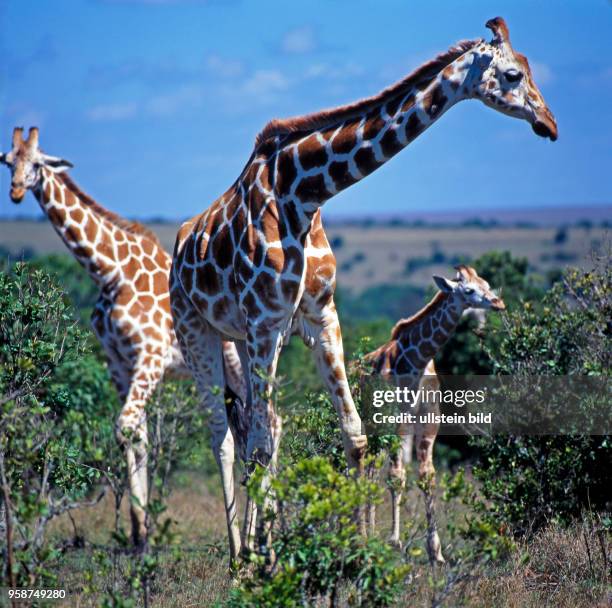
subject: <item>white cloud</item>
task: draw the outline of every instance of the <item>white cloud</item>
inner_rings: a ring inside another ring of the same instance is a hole
[[[260,96],[286,90],[289,86],[289,81],[279,70],[265,70],[261,69],[256,71],[245,80],[241,87],[244,93],[251,95]]]
[[[303,26],[286,32],[281,42],[281,50],[286,53],[291,54],[303,54],[313,52],[318,46],[314,30],[309,26]]]
[[[117,121],[129,119],[136,115],[138,108],[137,102],[129,102],[127,103],[122,103],[100,104],[89,109],[86,113],[87,117],[93,121]]]

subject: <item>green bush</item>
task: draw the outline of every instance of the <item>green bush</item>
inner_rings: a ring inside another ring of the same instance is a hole
[[[71,256],[63,254],[48,254],[43,256],[37,256],[30,262],[33,268],[42,270],[50,274],[67,295],[71,303],[78,311],[79,319],[84,325],[89,326],[90,317],[99,294],[99,288],[89,276],[85,269]]]
[[[612,480],[610,465],[612,456],[610,437],[573,434],[553,436],[501,436],[475,439],[473,444],[481,451],[474,474],[482,482],[484,495],[491,501],[493,515],[518,534],[527,534],[542,528],[550,520],[566,522],[579,515],[583,509],[603,510],[610,509]],[[538,304],[526,303],[509,312],[505,319],[502,339],[497,349],[491,352],[497,373],[519,376],[588,375],[608,374],[612,354],[610,324],[612,316],[612,266],[608,257],[597,261],[591,271],[568,269],[563,276],[563,281],[554,285]],[[589,406],[589,394],[577,405],[586,413]],[[554,404],[555,395],[550,395],[552,405],[562,408],[564,403]]]
[[[85,339],[62,292],[48,274],[19,263],[9,272],[0,272],[0,488],[4,570],[8,585],[31,585],[38,581],[53,580],[52,565],[59,555],[57,546],[45,540],[45,531],[50,521],[65,512],[84,505],[103,473],[96,465],[113,466],[108,454],[108,439],[113,435],[107,424],[97,416],[91,395],[101,394],[109,396],[106,408],[112,403],[100,366],[88,370],[89,359],[85,355]]]
[[[270,570],[260,569],[233,592],[226,606],[246,608],[279,607],[322,605],[336,606],[341,596],[347,598],[351,606],[380,607],[393,605],[402,591],[409,567],[401,564],[399,557],[389,546],[377,539],[364,540],[353,521],[354,513],[370,500],[378,500],[380,492],[376,485],[364,479],[355,479],[340,473],[327,459],[317,457],[303,459],[284,469],[272,481],[272,490],[278,502],[273,543],[275,558]],[[254,475],[249,487],[258,488],[261,480],[259,475]]]

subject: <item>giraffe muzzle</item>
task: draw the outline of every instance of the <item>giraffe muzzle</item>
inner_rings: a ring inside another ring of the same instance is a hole
[[[538,135],[542,137],[548,138],[552,141],[556,141],[558,136],[557,124],[552,114],[547,110],[536,115],[535,120],[532,124],[533,131]]]
[[[491,301],[491,309],[494,311],[502,311],[506,309],[506,308],[505,304],[503,300],[498,298]]]
[[[26,189],[22,187],[13,187],[10,192],[10,197],[14,204],[15,203],[20,203],[23,199],[24,198],[26,193]]]

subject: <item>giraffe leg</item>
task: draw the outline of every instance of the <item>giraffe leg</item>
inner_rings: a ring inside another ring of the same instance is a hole
[[[405,470],[403,461],[401,448],[393,451],[390,458],[387,482],[390,492],[392,511],[392,526],[389,539],[389,543],[396,547],[401,547],[400,534],[400,509],[402,494],[405,487]]]
[[[417,423],[415,436],[416,448],[416,454],[419,465],[419,481],[424,496],[427,525],[427,547],[430,563],[445,563],[441,548],[441,544],[438,533],[435,509],[435,497],[434,493],[435,483],[435,469],[433,463],[433,448],[440,424],[421,424]],[[437,376],[423,376],[421,384],[427,390],[437,390],[440,386]],[[435,401],[427,404],[426,410],[421,402],[421,412],[430,411],[439,414],[439,403]]]
[[[243,464],[247,464],[247,451],[246,444],[248,437],[248,432],[250,425],[250,414],[252,410],[252,394],[249,374],[245,371],[249,369],[249,360],[245,341],[235,341],[236,354],[238,354],[240,366],[242,373],[242,387],[244,392],[245,416],[247,420],[246,430],[241,437],[236,437],[238,444],[244,446],[244,451],[240,450],[240,456]],[[255,550],[255,543],[257,510],[257,506],[254,500],[247,494],[245,504],[244,520],[241,532],[242,553],[247,557]],[[245,469],[245,475],[243,479],[243,484],[246,485],[248,470]],[[233,369],[238,369],[235,364]],[[228,381],[230,384],[231,376]]]
[[[364,458],[367,445],[367,437],[361,433],[361,420],[354,403],[350,390],[345,368],[343,346],[340,326],[334,302],[331,300],[317,312],[316,317],[309,316],[308,320],[315,330],[313,349],[319,371],[327,387],[331,394],[333,403],[339,418],[348,465],[360,474],[364,474]]]
[[[133,369],[138,370],[130,380],[129,387],[116,426],[117,438],[124,451],[127,465],[128,484],[130,493],[130,512],[132,524],[132,537],[136,545],[142,545],[146,540],[147,533],[146,516],[146,509],[148,501],[148,433],[145,407],[147,402],[161,378],[163,369],[163,360],[156,360],[145,367],[136,363]]]
[[[251,497],[247,495],[245,509],[245,517],[241,535],[243,551],[247,555],[251,553],[255,550],[255,546],[257,514],[257,504]],[[275,473],[277,469],[282,423],[280,415],[276,414],[274,421],[272,430],[273,440],[273,452],[270,464],[271,470]],[[274,500],[269,506],[276,514],[277,505]]]
[[[280,417],[276,414],[271,398],[278,360],[283,341],[283,332],[281,328],[272,326],[263,332],[261,327],[249,328],[247,335],[247,350],[252,401],[251,422],[247,444],[247,457],[249,469],[258,463],[268,470],[262,480],[262,493],[266,498],[263,505],[264,513],[258,513],[256,525],[256,534],[260,553],[270,561],[271,535],[271,523],[266,520],[265,513],[275,512],[275,503],[269,492],[270,476],[275,472],[281,425]]]
[[[400,537],[401,519],[401,503],[402,495],[405,489],[406,479],[405,467],[412,462],[413,436],[414,430],[412,425],[401,423],[398,428],[398,433],[400,437],[400,446],[395,453],[391,454],[388,475],[388,485],[391,497],[392,517],[392,527],[389,542],[396,547],[401,547]],[[402,407],[400,412],[404,413],[406,409]]]
[[[193,375],[205,409],[209,415],[209,427],[211,432],[213,452],[220,471],[225,506],[231,565],[237,560],[240,550],[240,540],[237,522],[237,511],[234,478],[234,462],[235,458],[234,439],[229,425],[223,389],[224,383],[223,357],[221,337],[211,325],[199,316],[182,290],[178,288],[172,292],[172,307],[176,334],[186,363]]]
[[[367,446],[367,437],[362,434],[360,417],[355,405],[351,394],[344,363],[344,357],[341,331],[334,302],[331,297],[324,306],[309,311],[307,319],[311,327],[314,340],[313,348],[318,369],[331,395],[333,403],[339,418],[348,467],[358,475],[364,475],[364,459]],[[357,517],[361,533],[366,536],[365,519],[364,513],[360,512]]]
[[[366,508],[366,516],[368,531],[368,536],[374,536],[376,531],[376,506],[374,502],[369,498]],[[373,463],[370,463],[367,468],[366,473],[370,481],[375,482],[376,474],[376,468]]]

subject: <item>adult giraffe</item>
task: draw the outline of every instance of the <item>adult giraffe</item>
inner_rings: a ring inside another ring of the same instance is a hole
[[[92,315],[93,329],[105,352],[112,379],[122,401],[122,409],[117,421],[117,437],[124,449],[127,462],[133,540],[140,545],[146,538],[146,505],[148,500],[146,403],[166,371],[187,373],[175,336],[169,302],[168,281],[171,259],[153,232],[136,222],[130,222],[107,210],[81,191],[65,172],[72,164],[62,159],[45,154],[39,149],[39,130],[33,127],[25,140],[22,128],[14,128],[11,152],[0,155],[0,161],[8,166],[12,174],[10,196],[14,203],[21,203],[27,190],[31,190],[61,239],[101,290]],[[240,362],[232,342],[224,344],[224,364],[228,385],[238,397],[245,398]]]
[[[333,298],[335,286],[335,260],[321,224],[320,207],[335,194],[362,179],[404,148],[458,101],[474,98],[503,113],[529,121],[537,135],[557,139],[556,123],[534,83],[526,57],[512,50],[505,21],[496,17],[485,24],[495,33],[492,41],[476,40],[460,42],[382,93],[350,105],[292,119],[271,121],[257,137],[250,159],[233,185],[204,212],[183,224],[177,236],[170,281],[172,311],[180,347],[211,412],[212,445],[221,471],[232,559],[240,549],[233,479],[234,443],[222,398],[209,387],[223,385],[221,340],[235,339],[247,378],[251,418],[246,457],[267,467],[274,451],[274,431],[279,422],[269,399],[281,346],[295,326],[311,340],[319,370],[330,392],[339,417],[348,464],[361,472],[367,440],[361,429],[361,422],[351,396],[345,372],[341,334]]]

